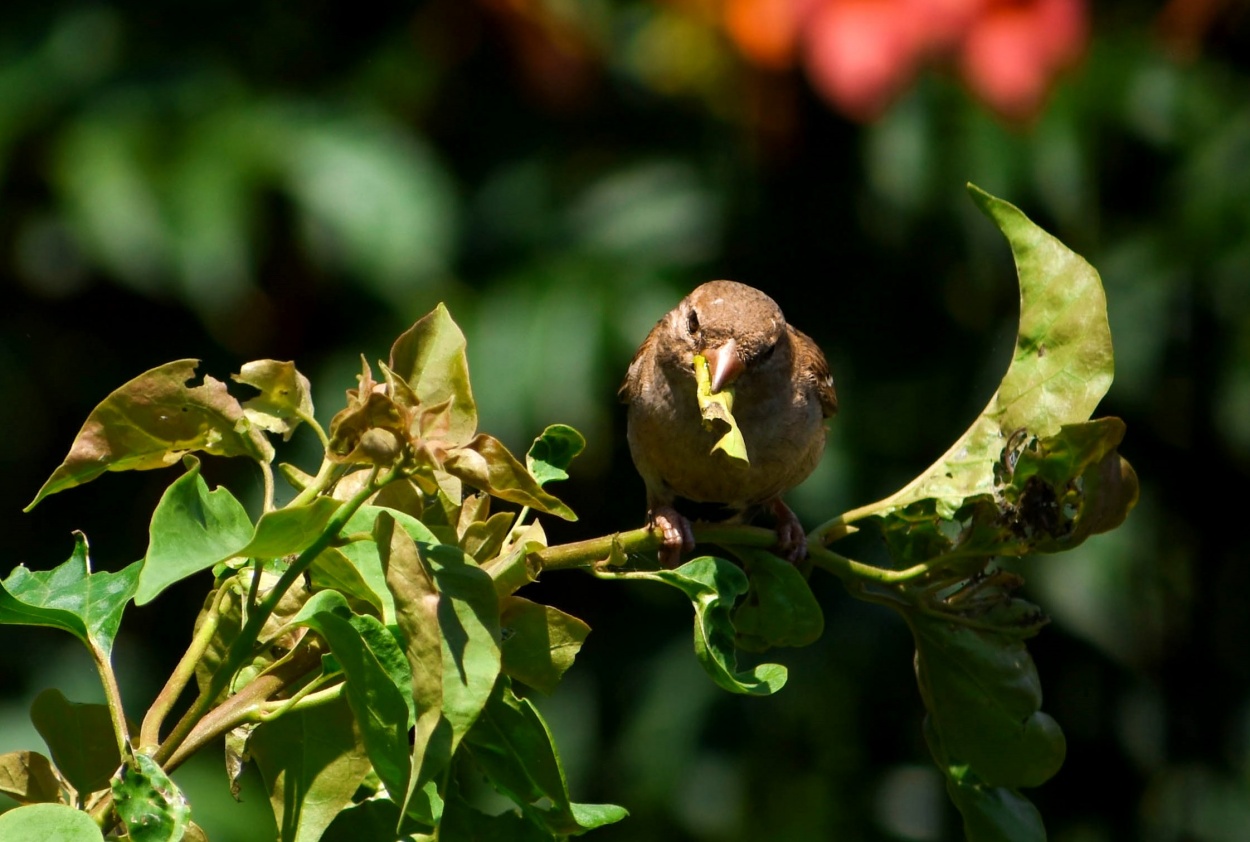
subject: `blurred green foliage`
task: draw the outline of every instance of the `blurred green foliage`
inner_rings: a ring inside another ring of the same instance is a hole
[[[262,4],[9,3],[0,14],[0,462],[4,477],[0,576],[19,563],[46,569],[68,554],[73,527],[89,534],[99,569],[118,570],[143,554],[150,512],[169,478],[155,473],[110,477],[19,514],[92,407],[119,383],[164,360],[196,355],[221,372],[252,358],[296,359],[327,414],[359,369],[358,349],[374,359],[415,318],[443,299],[466,332],[482,427],[515,449],[555,420],[575,425],[589,441],[564,495],[583,520],[551,528],[553,542],[639,525],[644,493],[628,459],[614,391],[636,342],[686,290],[716,276],[761,286],[828,351],[842,402],[824,465],[792,499],[805,523],[882,496],[929,463],[977,414],[1005,368],[1016,316],[1009,254],[963,197],[969,179],[1016,204],[1100,269],[1117,350],[1117,379],[1101,412],[1127,419],[1126,453],[1141,476],[1142,503],[1123,527],[1064,555],[1021,562],[1028,596],[1056,619],[1032,644],[1050,712],[1068,735],[1068,761],[1054,781],[1031,793],[1055,840],[1236,840],[1250,828],[1250,540],[1237,524],[1250,463],[1250,41],[1245,9],[1229,2],[1210,28],[1181,43],[1136,3],[1098,3],[1088,53],[1029,127],[1004,127],[942,72],[921,78],[878,122],[858,127],[833,114],[798,75],[751,72],[714,27],[663,2],[431,2],[370,7]],[[954,840],[959,826],[926,755],[906,628],[823,582],[827,626],[819,643],[785,656],[791,681],[777,697],[750,700],[718,694],[688,655],[688,612],[678,594],[618,588],[569,572],[542,581],[543,601],[571,607],[595,629],[560,693],[539,702],[564,750],[571,789],[582,799],[629,804],[630,821],[598,832],[600,839]],[[24,723],[31,699],[51,683],[85,703],[57,673],[70,663],[50,632],[30,631],[0,647],[0,752],[37,744]],[[168,653],[123,636],[116,641],[129,703],[143,711],[192,627],[194,588],[177,588],[131,617],[142,640],[171,640]],[[215,842],[249,839],[261,791],[245,784],[242,807],[226,800],[202,820]],[[193,766],[179,772],[186,785],[214,789]],[[210,461],[203,468],[214,484],[235,467]],[[281,458],[310,462],[297,440]]]

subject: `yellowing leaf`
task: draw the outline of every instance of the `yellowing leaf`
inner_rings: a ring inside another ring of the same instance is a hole
[[[730,457],[749,463],[749,459],[744,438],[732,413],[733,390],[729,388],[713,393],[711,389],[711,381],[708,363],[703,355],[695,355],[694,361],[697,389],[697,397],[705,428],[712,431],[718,422],[728,426],[727,432],[714,445],[711,451],[721,450]]]
[[[265,359],[247,363],[231,379],[258,388],[262,394],[244,402],[243,407],[246,415],[255,425],[288,439],[300,421],[312,417],[313,407],[308,379],[296,369],[294,363]]]

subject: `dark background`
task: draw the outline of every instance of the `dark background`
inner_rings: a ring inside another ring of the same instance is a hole
[[[591,537],[641,524],[644,491],[629,462],[615,389],[634,348],[657,318],[698,282],[725,276],[764,288],[828,352],[842,402],[824,464],[791,501],[808,525],[890,493],[944,451],[991,395],[1013,343],[1017,297],[1007,246],[963,194],[967,180],[1015,203],[1101,270],[1117,352],[1117,380],[1100,411],[1127,419],[1124,453],[1141,476],[1142,500],[1124,527],[1065,555],[1025,561],[1026,594],[1055,619],[1032,644],[1050,711],[1068,735],[1068,760],[1057,778],[1032,793],[1054,840],[1243,840],[1250,834],[1250,571],[1245,524],[1250,455],[1250,25],[1241,2],[1097,3],[1085,52],[1030,118],[1005,120],[967,91],[949,61],[930,64],[869,122],[850,122],[803,70],[758,71],[719,28],[717,1],[571,3],[437,0],[427,3],[9,3],[0,14],[0,566],[52,567],[69,556],[74,528],[89,535],[96,569],[117,569],[145,553],[148,517],[173,472],[110,474],[22,513],[96,402],[147,367],[190,356],[220,380],[253,358],[293,359],[310,378],[323,423],[338,410],[364,355],[376,361],[411,322],[444,300],[465,331],[483,427],[520,453],[547,423],[572,423],[590,442],[560,493],[582,520],[548,524],[553,541]],[[777,655],[791,669],[789,686],[773,699],[736,699],[713,688],[690,654],[689,606],[677,594],[570,573],[551,574],[530,594],[586,619],[595,630],[559,692],[540,703],[558,737],[576,800],[624,803],[633,817],[594,836],[606,840],[943,840],[960,834],[922,740],[908,632],[889,612],[851,600],[829,576],[814,579],[828,625],[817,645]],[[16,626],[0,630],[0,751],[41,747],[26,714],[36,692],[55,685],[77,702],[101,698],[85,655],[68,635]],[[188,639],[207,573],[128,613],[116,654],[130,717],[139,719]],[[214,842],[267,838],[263,789],[252,779],[235,807],[215,756],[178,773]],[[261,483],[254,467],[208,459],[204,473],[256,507]],[[278,457],[315,470],[316,441],[304,430]]]

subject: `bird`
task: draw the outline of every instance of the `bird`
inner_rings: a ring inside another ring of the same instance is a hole
[[[809,477],[823,454],[827,420],[838,411],[834,382],[822,350],[810,337],[788,324],[777,303],[761,290],[735,281],[715,280],[698,286],[656,324],[635,353],[618,393],[627,410],[627,438],[632,459],[646,486],[647,525],[661,531],[660,563],[671,569],[695,546],[688,513],[702,520],[733,523],[747,522],[766,510],[775,518],[778,536],[777,553],[793,562],[806,558],[806,538],[800,521],[780,496]],[[746,461],[714,448],[725,430],[705,423],[697,394],[696,360],[705,359],[711,394],[732,390],[732,410],[746,446]]]

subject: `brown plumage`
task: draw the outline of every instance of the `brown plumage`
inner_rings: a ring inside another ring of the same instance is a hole
[[[795,561],[806,555],[804,529],[779,496],[806,479],[821,458],[825,437],[825,419],[837,412],[837,397],[823,352],[808,336],[787,324],[775,301],[757,289],[736,282],[721,280],[700,285],[659,321],[637,350],[618,394],[628,406],[628,439],[633,459],[647,487],[648,521],[665,532],[660,561],[671,567],[694,546],[689,523],[677,509],[694,504],[714,504],[722,510],[716,520],[745,520],[766,507],[776,517],[780,552]],[[697,400],[693,358],[697,353],[707,357],[714,392],[732,384],[734,391],[733,413],[745,439],[750,464],[711,450],[722,433],[704,428]]]

